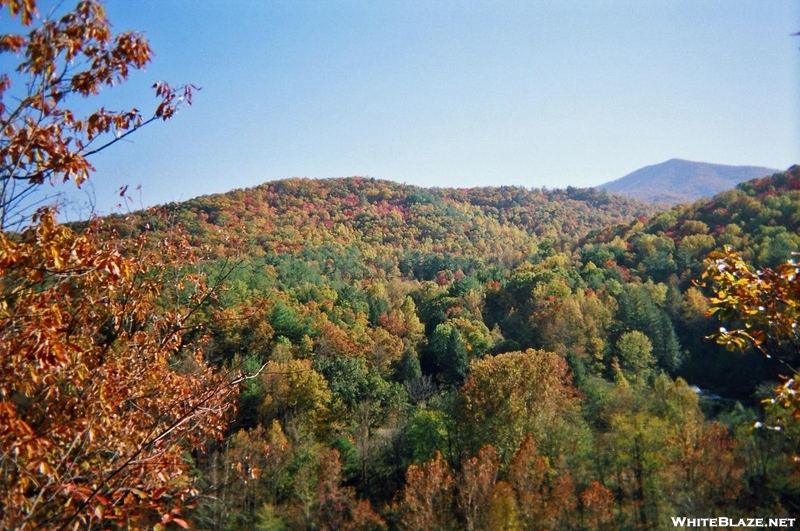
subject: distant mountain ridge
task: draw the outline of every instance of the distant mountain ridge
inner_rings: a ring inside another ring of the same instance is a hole
[[[601,185],[597,188],[650,203],[664,205],[674,205],[682,203],[690,203],[702,198],[711,198],[716,194],[735,187],[739,183],[779,172],[781,170],[755,166],[733,166],[676,159],[671,159],[662,163],[644,167],[628,174],[621,178]]]

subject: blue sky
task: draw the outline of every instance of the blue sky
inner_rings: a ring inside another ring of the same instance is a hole
[[[319,178],[360,175],[425,186],[464,187],[509,184],[536,187],[592,186],[618,178],[638,168],[676,157],[713,163],[759,165],[783,169],[800,160],[800,38],[789,35],[800,30],[800,1],[756,0],[414,1],[309,1],[107,0],[108,15],[117,30],[137,29],[145,32],[157,56],[147,70],[102,96],[109,106],[148,109],[153,102],[149,87],[156,79],[199,85],[193,106],[168,123],[153,125],[93,160],[99,172],[92,178],[98,210],[108,213],[119,199],[113,192],[124,184],[143,187],[133,206],[164,203],[295,176]]]

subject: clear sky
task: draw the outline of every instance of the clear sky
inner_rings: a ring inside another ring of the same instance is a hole
[[[93,160],[99,170],[93,179],[98,209],[107,213],[119,199],[113,192],[123,184],[142,186],[141,203],[148,206],[295,176],[320,178],[359,175],[425,186],[463,187],[509,184],[535,187],[596,186],[644,166],[676,158],[724,164],[758,165],[784,169],[800,160],[800,36],[800,2],[793,0],[619,0],[481,1],[409,0],[313,1],[107,0],[108,15],[117,30],[137,29],[145,32],[157,56],[146,72],[135,74],[131,82],[104,95],[112,107],[149,109],[154,102],[149,87],[156,79],[199,85],[194,104],[170,122],[151,126]]]

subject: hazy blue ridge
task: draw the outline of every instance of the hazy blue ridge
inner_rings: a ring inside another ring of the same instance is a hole
[[[742,182],[776,173],[781,170],[755,166],[734,166],[690,161],[679,159],[672,159],[662,163],[644,167],[628,174],[621,178],[601,185],[596,188],[655,204],[672,205],[695,201],[702,198],[709,198],[720,192],[733,188]]]

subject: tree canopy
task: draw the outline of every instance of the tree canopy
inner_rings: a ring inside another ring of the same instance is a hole
[[[101,3],[89,0],[51,20],[41,18],[30,0],[0,0],[28,34],[0,36],[2,59],[17,58],[19,69],[0,78],[0,527],[12,529],[296,529],[300,530],[481,529],[651,530],[672,528],[671,515],[786,516],[800,512],[796,386],[797,252],[800,247],[800,167],[750,182],[708,200],[663,210],[595,190],[540,190],[509,186],[466,189],[428,189],[362,177],[282,180],[140,212],[63,225],[53,209],[28,205],[31,191],[53,181],[84,182],[91,174],[91,157],[152,122],[173,117],[178,106],[190,102],[191,88],[156,83],[153,112],[96,110],[79,116],[78,111],[152,59],[141,33],[113,34]]]

